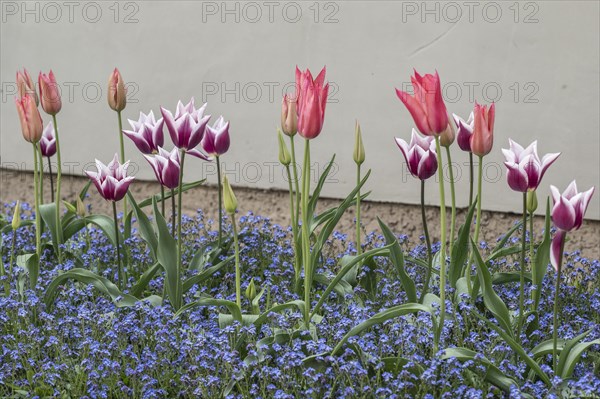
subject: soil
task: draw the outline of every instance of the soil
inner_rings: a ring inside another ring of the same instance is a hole
[[[421,242],[422,226],[420,206],[392,203],[384,203],[364,201],[361,207],[361,218],[366,232],[378,230],[377,217],[381,218],[398,234],[406,234],[414,245]],[[238,209],[241,215],[251,211],[255,214],[267,217],[277,224],[288,225],[290,221],[289,212],[289,197],[286,191],[252,189],[235,187],[234,191],[238,200]],[[33,202],[33,174],[0,169],[0,199],[3,203],[17,200]],[[569,235],[567,251],[579,249],[582,256],[592,259],[600,259],[600,221],[586,220],[580,230]],[[218,199],[216,186],[202,186],[190,190],[184,195],[183,202],[184,211],[189,214],[194,214],[197,209],[202,209],[209,217],[216,218],[218,213]],[[519,219],[520,215],[497,212],[484,212],[482,214],[482,239],[492,243]],[[71,176],[63,176],[62,191],[63,198],[70,200],[74,198],[87,182],[87,178]],[[156,182],[136,181],[131,187],[131,191],[138,201],[159,192],[160,188]],[[92,185],[86,203],[91,204],[95,213],[111,214],[110,204],[102,199]],[[430,232],[434,241],[439,239],[439,207],[427,207],[426,212]],[[355,210],[352,206],[338,224],[337,230],[351,236],[355,233],[354,214]],[[318,212],[339,204],[340,200],[324,198],[319,201]],[[536,217],[534,230],[538,233],[537,240],[542,231],[544,222],[543,217]],[[462,209],[457,211],[457,224],[461,225],[467,210]],[[46,177],[44,191],[46,202],[49,202],[50,190],[49,181]],[[539,215],[543,211],[540,203]]]

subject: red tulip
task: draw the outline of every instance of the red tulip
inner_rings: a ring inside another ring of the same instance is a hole
[[[474,122],[473,133],[470,139],[470,145],[472,153],[479,156],[485,156],[491,151],[493,144],[493,134],[495,114],[495,105],[494,103],[489,107],[475,103],[474,114]]]
[[[35,100],[37,106],[39,105],[39,101],[33,81],[27,70],[24,67],[23,72],[17,70],[16,80],[19,97],[23,97],[27,94],[31,95]]]
[[[62,106],[60,92],[59,88],[52,70],[51,69],[48,75],[40,73],[38,79],[38,83],[40,94],[40,101],[45,112],[50,115],[56,115],[60,111]]]
[[[33,143],[37,143],[41,139],[43,131],[43,125],[42,120],[34,99],[33,96],[26,94],[24,97],[15,99],[22,130],[22,134],[26,141]]]
[[[315,80],[308,68],[301,76],[298,107],[298,133],[303,137],[307,139],[313,139],[319,135],[323,127],[326,103],[328,94],[329,84],[324,85],[326,69],[325,66]]]
[[[119,112],[125,109],[126,103],[126,89],[121,75],[118,69],[116,67],[109,77],[108,86],[108,103],[111,109],[115,111]]]
[[[414,92],[414,96],[410,95],[406,92],[396,89],[397,95],[407,108],[420,132],[428,136],[441,134],[447,129],[448,123],[448,119],[446,107],[443,100],[440,80],[437,71],[435,75],[427,74],[423,76],[419,75],[415,69],[415,75],[411,79]]]

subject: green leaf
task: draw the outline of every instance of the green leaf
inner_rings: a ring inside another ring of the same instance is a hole
[[[224,240],[222,243],[222,247],[218,247],[218,241],[216,240],[201,245],[194,255],[188,266],[188,270],[202,270],[208,264],[214,264],[218,261],[220,256],[227,254],[234,240]],[[210,250],[207,248],[212,247]]]
[[[58,248],[59,242],[57,229],[58,227],[56,222],[55,203],[51,203],[47,204],[41,204],[39,208],[39,212],[41,217],[51,233],[52,243],[54,249],[54,253],[58,255]]]
[[[544,341],[539,344],[531,350],[534,360],[539,358],[553,353],[553,339],[548,340]],[[563,339],[557,339],[557,351],[560,353],[564,347],[567,341]]]
[[[449,268],[449,282],[452,288],[456,288],[457,281],[463,275],[465,266],[469,253],[469,240],[473,216],[478,199],[476,197],[466,215],[464,224],[459,228],[457,238],[453,245]]]
[[[566,379],[571,377],[573,373],[575,367],[581,356],[590,346],[595,345],[600,345],[600,338],[595,340],[576,344],[569,352],[563,365],[562,369],[559,367],[561,378]],[[562,353],[558,360],[562,360]]]
[[[121,235],[119,231],[115,231],[115,223],[113,219],[105,215],[95,214],[96,215],[85,216],[85,223],[90,223],[96,225],[106,236],[110,241],[115,248],[117,244],[117,234]],[[124,242],[121,238],[120,243]]]
[[[180,277],[178,269],[177,260],[178,252],[177,247],[177,243],[170,233],[167,225],[161,213],[159,212],[156,199],[154,197],[153,202],[154,215],[156,226],[158,232],[157,251],[157,259],[164,269],[166,274],[166,291],[173,307],[176,310],[180,309],[182,304],[182,293],[179,289],[180,285]]]
[[[563,349],[560,353],[559,360],[557,366],[557,372],[563,379],[569,377],[573,370],[578,360],[581,355],[581,351],[579,354],[575,353],[572,357],[572,352],[577,346],[581,340],[588,336],[591,332],[591,330],[589,330],[567,341],[566,342]],[[585,349],[589,346],[594,344],[594,341],[583,344],[590,344],[581,348]],[[569,367],[571,368],[569,375],[565,377],[565,372],[568,372]],[[596,341],[600,342],[600,340]]]
[[[395,267],[399,275],[401,283],[407,295],[408,301],[416,303],[417,299],[416,288],[414,282],[406,272],[403,253],[395,235],[381,219],[377,218],[380,227],[386,240],[386,245],[391,245],[390,250],[390,260]]]
[[[154,195],[153,197],[147,198],[142,201],[138,203],[139,208],[143,208],[153,204],[153,201],[156,201],[160,203],[162,199],[160,195]],[[182,186],[182,192],[185,192],[191,189],[199,186],[205,182],[205,179],[197,181],[188,183],[184,183]],[[172,195],[170,190],[165,192],[164,201],[170,199]],[[175,188],[174,193],[177,196],[179,192],[179,188]]]
[[[343,278],[355,265],[368,258],[376,256],[383,256],[389,253],[390,247],[389,245],[387,246],[373,249],[365,252],[360,255],[347,258],[341,269],[340,270],[321,295],[317,303],[312,310],[310,318],[317,314],[319,310],[329,295]]]
[[[235,320],[231,314],[227,314],[219,313],[218,318],[219,327],[224,328],[233,324]],[[249,326],[253,324],[258,317],[258,315],[248,314],[242,314],[241,319],[241,324],[244,326]]]
[[[456,348],[449,348],[445,349],[442,359],[456,358],[462,361],[470,361],[479,362],[486,366],[486,371],[484,376],[484,380],[508,393],[510,392],[511,386],[519,387],[518,382],[502,373],[499,368],[492,363],[485,357],[467,348],[458,347]],[[468,368],[477,374],[478,371],[477,367],[473,366]]]
[[[184,281],[183,286],[183,293],[187,292],[188,290],[196,284],[201,284],[213,275],[222,268],[229,262],[234,259],[234,255],[233,255],[221,261],[221,262],[216,265],[207,268],[203,270],[197,274],[191,277]]]
[[[284,310],[293,308],[297,308],[303,315],[305,311],[305,302],[301,300],[294,300],[283,304],[279,304],[272,307],[263,313],[255,320],[254,325],[258,327],[265,323],[271,313],[279,313]]]
[[[140,297],[156,273],[162,268],[161,264],[157,262],[145,271],[135,284],[130,290],[131,294],[136,297]]]
[[[179,309],[174,315],[175,319],[185,312],[196,307],[211,306],[223,306],[227,307],[231,314],[233,318],[237,321],[241,323],[243,322],[241,310],[235,302],[230,301],[221,299],[209,298],[203,298],[199,300],[188,304],[187,304]]]
[[[129,202],[132,206],[132,211],[135,215],[136,220],[139,227],[138,228],[141,238],[147,243],[151,254],[152,259],[157,260],[156,253],[158,245],[158,240],[154,229],[148,217],[141,209],[135,200],[135,199],[129,190],[127,194]]]
[[[516,282],[520,282],[520,272],[497,272],[492,275],[492,285],[501,285]],[[530,273],[526,272],[524,275],[525,281],[531,282],[532,278]]]
[[[365,274],[360,280],[360,284],[367,292],[373,300],[377,294],[377,286],[378,282],[376,270],[377,266],[373,257],[364,260],[362,263],[363,268],[366,268]]]
[[[549,198],[547,198],[544,234],[542,241],[538,247],[534,257],[534,261],[532,267],[532,283],[538,288],[533,291],[534,301],[533,309],[538,310],[541,294],[542,283],[548,269],[548,265],[550,262],[550,247],[551,243],[550,230],[551,230],[550,223],[551,219],[550,212],[550,205]]]
[[[531,368],[538,377],[545,383],[549,386],[551,386],[551,381],[547,374],[543,371],[539,365],[533,358],[529,357],[527,353],[524,348],[515,341],[511,335],[498,326],[479,314],[473,310],[472,313],[478,318],[484,322],[492,329],[498,333],[501,337],[517,354],[526,364],[530,368]]]
[[[490,262],[491,261],[499,258],[503,258],[510,255],[516,254],[521,252],[521,246],[520,244],[512,246],[501,248],[491,253],[486,260],[486,262]]]
[[[334,356],[343,346],[347,342],[349,338],[360,334],[364,331],[372,327],[383,323],[388,320],[408,314],[423,311],[432,314],[432,310],[430,307],[416,303],[406,303],[408,304],[399,305],[383,311],[364,321],[353,328],[346,334],[342,338],[332,350],[331,355]]]
[[[509,230],[498,243],[494,248],[492,251],[492,254],[502,249],[506,244],[510,238],[514,233],[516,231],[522,226],[522,221],[519,221],[519,222],[512,226]]]
[[[320,196],[321,191],[333,165],[336,156],[335,153],[321,175],[317,184],[313,191],[308,203],[308,215],[312,215],[315,213],[317,202]]]
[[[332,289],[343,299],[347,295],[353,294],[353,287],[342,277]],[[313,281],[321,284],[327,287],[330,283],[330,279],[325,275],[320,273],[316,273],[313,277]],[[355,269],[357,264],[354,264],[354,268],[351,269],[344,277]]]
[[[63,237],[65,241],[66,241],[72,237],[78,232],[86,226],[86,222],[85,219],[83,219],[73,218],[63,229]]]
[[[18,266],[26,270],[29,275],[30,283],[30,287],[32,290],[36,287],[39,275],[39,258],[36,252],[32,254],[28,254],[22,255],[17,256],[16,262]]]
[[[492,279],[487,266],[481,257],[477,246],[473,240],[471,240],[472,249],[476,262],[479,280],[482,285],[482,291],[485,305],[488,310],[492,312],[506,333],[512,337],[512,329],[510,315],[505,303],[502,300],[495,292],[492,285]]]
[[[423,367],[418,363],[412,360],[397,356],[387,357],[380,358],[384,365],[384,370],[390,372],[397,373],[409,364],[413,365],[407,369],[418,378],[424,371]]]
[[[51,309],[58,294],[58,288],[69,280],[74,280],[86,284],[90,284],[103,293],[109,296],[117,307],[123,307],[132,306],[139,301],[136,297],[121,292],[118,287],[107,279],[96,274],[86,269],[74,268],[57,276],[50,284],[47,288],[44,300],[48,309]],[[160,297],[155,296],[151,296],[142,300],[147,300],[156,305],[160,302]]]

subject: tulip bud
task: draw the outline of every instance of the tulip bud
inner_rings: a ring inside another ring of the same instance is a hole
[[[37,95],[33,81],[27,70],[23,68],[23,72],[17,70],[16,80],[19,97],[23,97],[27,94],[31,95],[35,100],[37,106],[39,106],[39,99]]]
[[[297,99],[292,100],[285,95],[282,102],[281,127],[284,133],[289,136],[294,136],[297,132],[298,119],[297,106]]]
[[[25,140],[31,143],[36,143],[40,141],[43,131],[43,126],[41,116],[36,106],[34,98],[30,95],[26,95],[19,99],[15,99],[23,136]]]
[[[237,207],[237,200],[229,182],[227,176],[224,176],[223,181],[223,201],[226,212],[231,215],[235,214]]]
[[[17,201],[16,205],[15,206],[14,212],[11,225],[14,232],[15,231],[21,226],[21,208],[20,201]]]
[[[281,130],[278,129],[279,152],[279,160],[281,164],[285,166],[289,166],[291,162],[291,156],[288,150],[284,140],[283,137]]]
[[[38,79],[38,83],[40,94],[40,101],[45,112],[50,115],[56,115],[61,109],[62,105],[60,91],[52,70],[51,69],[48,75],[40,73]]]
[[[449,123],[446,129],[440,136],[440,145],[446,147],[448,147],[454,142],[455,138],[455,134],[454,129],[451,123]]]
[[[353,157],[354,161],[357,165],[361,165],[365,159],[365,152],[362,137],[360,125],[358,121],[356,121],[355,134],[355,143]]]
[[[76,203],[76,212],[79,217],[84,218],[86,215],[86,208],[83,202],[79,196],[77,196]]]
[[[527,206],[527,211],[531,214],[533,214],[536,210],[538,206],[538,202],[536,192],[535,190],[531,190],[527,192],[527,202],[526,200]]]
[[[108,103],[111,109],[115,111],[119,112],[125,109],[126,103],[126,90],[121,74],[116,67],[109,77],[108,86]]]
[[[245,293],[246,297],[251,301],[256,297],[256,289],[255,284],[253,279],[251,279],[251,281],[247,288],[246,287]]]

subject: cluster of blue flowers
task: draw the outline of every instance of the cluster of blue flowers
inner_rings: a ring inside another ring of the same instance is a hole
[[[483,312],[483,305],[463,299],[456,307],[449,302],[441,348],[464,346],[483,355],[520,384],[506,394],[484,380],[486,366],[475,361],[444,360],[432,353],[432,318],[424,313],[396,318],[351,339],[339,354],[305,361],[308,356],[330,352],[343,335],[353,327],[382,310],[407,301],[394,267],[386,259],[377,259],[377,269],[359,268],[351,294],[332,293],[320,312],[323,317],[312,333],[293,334],[303,317],[297,309],[269,315],[269,322],[259,327],[235,324],[219,325],[219,313],[227,312],[225,308],[197,307],[176,318],[168,303],[156,307],[147,302],[121,308],[90,286],[69,282],[61,288],[51,311],[43,303],[45,288],[60,272],[75,267],[76,261],[69,257],[60,265],[49,250],[42,257],[38,287],[27,287],[27,279],[17,277],[25,271],[15,265],[10,283],[10,296],[0,296],[0,397],[165,398],[406,398],[464,398],[521,397],[524,393],[536,397],[597,397],[600,390],[600,354],[597,347],[584,354],[570,381],[554,377],[552,388],[529,377],[526,365],[516,360],[513,350],[492,330],[472,316],[471,311]],[[250,213],[240,218],[242,291],[253,277],[257,290],[266,290],[260,301],[261,312],[271,305],[299,299],[293,288],[294,273],[290,231]],[[561,289],[562,323],[559,336],[568,339],[591,329],[587,340],[600,338],[600,261],[585,259],[575,252],[569,254],[564,266],[564,283]],[[116,282],[115,250],[101,232],[90,227],[65,244],[66,253],[76,253],[87,268],[99,272]],[[235,301],[233,262],[200,286],[191,288],[185,299],[186,304],[204,295]],[[200,210],[194,217],[184,217],[185,262],[189,262],[196,250],[215,239],[217,233]],[[551,337],[554,273],[549,272],[543,284],[540,323],[528,340],[523,336],[523,347],[530,348]],[[340,257],[357,253],[353,243],[344,234],[334,233],[317,272],[329,277],[337,271]],[[131,261],[129,286],[149,265],[150,259],[144,243],[135,233],[126,244]],[[425,272],[409,258],[426,258],[425,244],[410,248],[406,235],[398,237],[407,256],[407,270],[419,287]],[[23,227],[16,232],[16,249],[20,254],[35,250],[33,228]],[[518,284],[497,285],[498,294],[514,309],[518,302]],[[493,271],[517,269],[516,259],[511,256],[492,262]],[[2,262],[8,267],[13,232],[2,234]],[[384,245],[384,238],[373,232],[365,238],[364,247],[371,248]],[[164,277],[158,275],[149,286],[151,293],[161,295]],[[393,357],[409,360],[403,365],[392,368],[381,359]],[[360,283],[376,275],[376,294]],[[542,359],[542,367],[551,377],[550,357]],[[3,212],[9,220],[15,204],[5,204]],[[250,313],[250,301],[244,300],[245,313]],[[325,287],[317,285],[316,301]],[[23,208],[29,215],[32,209],[23,203]]]

